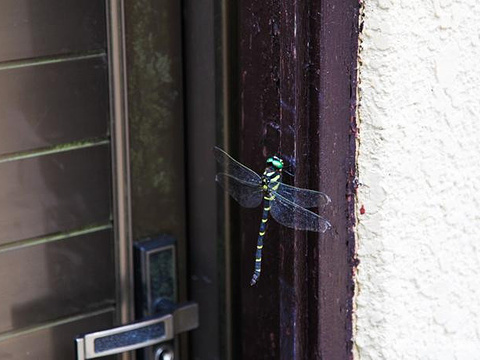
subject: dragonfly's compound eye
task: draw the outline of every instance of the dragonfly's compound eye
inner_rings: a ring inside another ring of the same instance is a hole
[[[272,163],[272,164],[275,168],[279,169],[279,170],[283,168],[283,162],[276,160],[275,159]]]
[[[281,170],[283,168],[284,164],[283,165],[283,160],[276,156],[275,156],[267,159],[267,164],[271,165],[277,169],[277,170]]]

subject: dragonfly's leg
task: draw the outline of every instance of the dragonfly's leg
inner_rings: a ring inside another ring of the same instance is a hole
[[[255,260],[255,269],[250,284],[251,286],[255,285],[259,278],[261,273],[262,250],[263,248],[263,239],[266,231],[266,227],[269,213],[270,209],[270,204],[269,199],[265,198],[264,207],[262,218],[260,226],[259,233],[257,241],[257,246]]]

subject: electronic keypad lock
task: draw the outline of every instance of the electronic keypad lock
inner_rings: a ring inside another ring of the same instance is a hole
[[[76,339],[77,356],[78,360],[97,358],[133,350],[140,349],[137,358],[144,360],[174,360],[174,351],[171,342],[177,334],[198,328],[198,306],[195,302],[177,305],[175,250],[175,240],[167,235],[154,238],[135,243],[135,297],[136,317],[142,320],[133,323],[105,330],[82,335]]]

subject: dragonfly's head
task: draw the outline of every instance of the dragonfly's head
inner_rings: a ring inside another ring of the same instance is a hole
[[[280,158],[276,156],[272,156],[274,157],[269,157],[266,161],[267,165],[274,167],[277,170],[282,170],[284,166],[283,160]]]

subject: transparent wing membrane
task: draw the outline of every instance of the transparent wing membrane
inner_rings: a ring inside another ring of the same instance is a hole
[[[237,178],[224,173],[220,173],[216,175],[216,180],[241,206],[249,208],[253,208],[259,206],[262,201],[263,197],[262,187],[260,185],[247,182],[241,180]]]
[[[266,195],[264,213],[258,238],[255,265],[255,271],[251,282],[253,286],[259,279],[261,268],[261,250],[263,246],[263,240],[266,230],[265,226],[269,213],[279,224],[298,230],[304,230],[323,233],[331,227],[330,223],[322,217],[306,208],[323,207],[330,202],[330,198],[325,194],[317,191],[299,188],[281,183],[281,166],[275,166],[268,163],[263,177],[247,167],[235,160],[220,148],[215,147],[213,151],[215,158],[219,164],[220,173],[216,175],[216,180],[242,207],[253,208],[259,206]],[[269,189],[263,189],[264,183],[269,185]]]
[[[279,183],[279,186],[275,193],[280,195],[284,198],[299,206],[307,208],[318,207],[322,208],[326,205],[331,201],[329,197],[325,194],[317,191],[294,187],[283,183]]]
[[[318,207],[322,207],[326,205],[330,202],[330,198],[325,194],[317,191],[299,188],[284,184],[280,182],[272,181],[268,192],[275,196],[271,203],[271,214],[274,219],[281,224],[288,227],[299,230],[305,230],[317,232],[324,232],[330,227],[330,223],[322,217],[306,208]],[[221,172],[217,174],[216,181],[241,205],[248,208],[256,207],[260,205],[264,196],[262,177],[252,170],[235,160],[220,148],[214,147],[214,155],[219,164]]]
[[[261,177],[257,173],[235,160],[226,153],[221,149],[215,146],[214,151],[214,155],[216,159],[220,166],[221,172],[227,174],[236,178],[243,182],[248,183],[255,185],[261,186],[262,182]]]
[[[328,221],[317,214],[302,207],[297,205],[291,201],[282,196],[277,193],[274,200],[271,203],[271,215],[276,221],[285,226],[298,230],[305,230],[323,233],[332,226]]]

